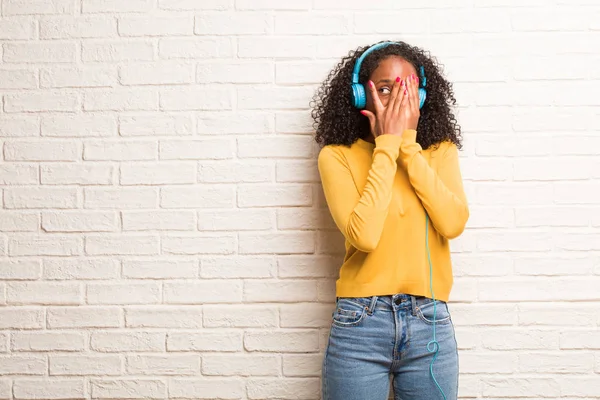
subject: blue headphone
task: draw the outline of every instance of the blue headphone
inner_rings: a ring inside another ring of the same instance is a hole
[[[373,51],[387,46],[393,44],[402,44],[399,42],[383,42],[372,46],[365,51],[363,53],[356,62],[354,68],[352,78],[352,98],[353,106],[359,109],[365,108],[366,104],[366,92],[364,86],[359,83],[359,73],[361,65],[365,57]],[[419,95],[419,102],[420,100],[419,108],[422,108],[426,98],[426,91],[424,87],[426,86],[426,79],[423,66],[419,66],[420,75],[421,75],[420,79],[422,86],[418,89]]]

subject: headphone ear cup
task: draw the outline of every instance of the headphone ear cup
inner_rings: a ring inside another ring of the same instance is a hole
[[[423,88],[419,88],[419,102],[420,100],[419,108],[420,110],[423,106],[426,98],[426,90]]]
[[[353,104],[355,108],[361,109],[365,108],[366,104],[366,93],[363,85],[359,83],[355,83],[357,84],[352,84],[352,98]]]

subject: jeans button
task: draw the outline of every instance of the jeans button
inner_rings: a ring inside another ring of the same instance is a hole
[[[395,299],[395,303],[396,305],[400,305],[402,301],[401,298],[400,299],[399,297]]]

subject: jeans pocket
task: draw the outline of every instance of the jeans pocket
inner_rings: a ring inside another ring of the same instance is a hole
[[[447,303],[436,299],[435,304],[435,324],[450,324],[451,318]],[[428,324],[434,324],[434,302],[433,300],[417,306],[416,311],[417,316],[424,322]]]
[[[336,307],[332,315],[334,325],[342,327],[352,327],[360,325],[364,319],[367,312],[367,307],[365,306],[344,298],[340,298],[336,303]]]

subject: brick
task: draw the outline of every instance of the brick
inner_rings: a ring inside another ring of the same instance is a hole
[[[156,110],[158,105],[158,94],[152,90],[141,90],[118,90],[106,92],[94,92],[86,93],[83,98],[83,106],[85,111],[129,111]]]
[[[194,28],[194,21],[192,17],[188,16],[158,17],[145,16],[143,17],[127,17],[119,18],[118,25],[119,35],[127,37],[167,36],[192,35]]]
[[[268,83],[274,82],[274,68],[272,63],[260,62],[247,62],[243,63],[221,62],[202,62],[198,64],[196,72],[196,81],[200,83]]]
[[[306,136],[274,136],[269,138],[263,137],[260,138],[256,137],[241,137],[237,139],[237,153],[240,158],[308,158],[313,156],[313,138]]]
[[[287,58],[294,59],[314,59],[316,52],[316,47],[317,39],[310,37],[305,37],[291,36],[283,40],[279,37],[255,36],[247,37],[242,36],[238,40],[238,57],[243,59],[248,58],[256,59],[265,58],[274,58],[283,59]]]
[[[169,394],[171,397],[186,398],[198,398],[199,392],[203,399],[209,399],[217,397],[221,397],[231,399],[243,398],[245,394],[245,385],[242,380],[234,378],[223,379],[223,378],[197,378],[193,379],[176,379],[170,382],[169,387]]]
[[[13,141],[4,143],[4,154],[5,160],[14,161],[75,161],[80,159],[81,150],[79,145],[74,142],[55,140],[49,140],[45,141]]]
[[[287,254],[300,253],[313,253],[315,250],[315,236],[313,232],[306,232],[299,231],[295,232],[280,232],[275,234],[269,233],[239,233],[239,252],[242,254],[251,254],[272,253],[279,254],[283,253]]]
[[[585,227],[589,225],[589,216],[590,210],[585,208],[574,206],[544,206],[540,207],[521,207],[514,209],[516,226],[521,227],[536,227],[559,226],[580,226]]]
[[[75,283],[41,282],[15,282],[7,284],[7,302],[10,304],[39,304],[43,305],[56,304],[62,304],[66,305],[73,304],[80,304],[82,300],[81,286]]]
[[[244,346],[247,351],[253,352],[257,351],[262,352],[280,352],[293,353],[316,352],[318,349],[318,336],[316,330],[283,330],[278,332],[253,330],[245,333],[244,340]]]
[[[125,319],[127,328],[176,328],[180,329],[193,328],[202,328],[202,306],[165,306],[159,305],[151,307],[128,307],[125,311]],[[173,349],[169,348],[167,350],[171,351]]]
[[[168,111],[201,110],[225,110],[232,109],[232,95],[230,89],[218,87],[212,88],[209,86],[200,87],[191,89],[187,88],[164,90],[160,92],[160,109]],[[211,94],[211,97],[205,95],[209,90]]]
[[[83,374],[92,375],[119,375],[122,370],[122,363],[120,357],[116,355],[95,355],[91,356],[78,354],[73,356],[49,355],[49,375],[79,375]]]
[[[0,70],[0,89],[33,89],[37,88],[37,78],[34,71],[23,69],[12,69],[8,70]]]
[[[191,135],[193,132],[193,126],[191,118],[185,116],[175,115],[149,115],[145,116],[119,116],[119,132],[121,136],[147,136],[170,135]]]
[[[82,254],[82,242],[81,238],[70,236],[46,235],[37,235],[19,236],[13,235],[9,241],[9,255],[12,256],[70,256]]]
[[[17,112],[46,112],[50,111],[63,112],[76,112],[81,106],[79,96],[75,93],[64,92],[58,93],[37,93],[26,92],[22,93],[6,94],[4,97],[4,111],[8,113]]]
[[[545,350],[550,351],[558,347],[559,337],[558,332],[549,332],[541,330],[534,331],[530,330],[524,331],[523,329],[519,330],[512,330],[503,329],[499,330],[489,330],[487,334],[482,336],[482,347],[491,350],[537,350]]]
[[[116,36],[117,31],[116,26],[116,22],[114,18],[96,17],[80,17],[76,18],[70,17],[49,17],[40,20],[40,39],[59,39],[82,38],[98,38]]]
[[[85,239],[85,248],[86,254],[93,255],[154,255],[159,253],[159,243],[158,236],[134,235],[88,235]]]
[[[159,284],[155,283],[136,283],[128,282],[126,283],[91,283],[87,284],[86,293],[86,299],[88,304],[145,304],[160,303],[161,297],[161,292]]]
[[[5,208],[10,209],[48,208],[67,209],[72,208],[76,208],[78,195],[75,189],[51,188],[45,188],[34,187],[30,188],[8,188],[4,190],[4,202]]]
[[[280,367],[279,357],[266,355],[265,356],[255,355],[213,355],[209,354],[203,357],[202,374],[208,376],[279,376]]]
[[[273,116],[268,113],[241,111],[235,113],[227,112],[211,112],[207,111],[200,114],[198,118],[197,129],[199,134],[253,134],[272,133],[274,130]]]
[[[229,159],[233,157],[234,153],[234,144],[232,140],[214,139],[202,139],[200,140],[173,140],[161,141],[159,149],[160,159],[180,159],[201,160],[208,159],[212,160]]]
[[[273,33],[273,17],[267,13],[237,11],[234,13],[205,13],[195,17],[194,29],[194,33],[198,35],[257,35]]]
[[[6,307],[0,308],[0,329],[17,329],[21,330],[28,329],[43,329],[45,326],[44,310],[39,307],[29,307],[11,306],[10,308]]]
[[[165,38],[159,40],[159,57],[163,59],[194,59],[217,58],[230,58],[235,54],[234,45],[230,37],[203,38]]]
[[[331,62],[327,61],[315,62],[311,60],[310,62],[306,61],[299,62],[295,61],[287,61],[275,63],[275,80],[277,84],[319,84],[332,68]]]
[[[164,302],[168,304],[199,304],[240,302],[242,298],[242,285],[240,280],[223,280],[219,281],[213,280],[204,280],[206,281],[183,283],[164,283]]]
[[[558,278],[547,278],[541,281],[534,278],[527,278],[513,279],[506,281],[497,280],[493,282],[479,283],[479,299],[492,302],[495,301],[540,301],[561,300],[578,301],[585,300],[596,297],[597,293],[594,288],[598,284],[597,279],[581,277],[560,277]],[[505,288],[507,284],[511,286],[511,290],[507,291]],[[577,288],[576,290],[567,292],[566,289]],[[557,288],[563,289],[559,293]]]
[[[13,390],[15,399],[46,399],[51,400],[55,399],[82,398],[86,397],[85,390],[85,382],[83,378],[77,379],[61,379],[27,380],[15,380]]]
[[[83,159],[87,161],[126,161],[149,160],[156,160],[158,153],[158,143],[154,141],[144,141],[120,140],[118,141],[97,141],[85,143],[83,154]]]
[[[43,278],[47,280],[83,280],[106,279],[118,279],[120,266],[117,260],[85,258],[85,259],[68,258],[66,259],[45,259],[43,262]]]
[[[39,174],[37,165],[19,164],[10,163],[12,164],[8,164],[0,165],[0,184],[5,185],[31,185],[39,183]],[[3,222],[6,223],[6,221],[0,221],[0,227],[3,226]]]
[[[321,392],[320,378],[253,378],[248,381],[247,387],[248,393],[248,397],[252,399],[266,398],[283,398],[287,399],[291,398],[304,399],[317,398]]]
[[[232,231],[255,230],[270,230],[274,228],[274,216],[272,211],[266,210],[252,210],[236,209],[238,210],[214,211],[200,211],[198,217],[198,229],[201,231]]]
[[[127,357],[126,365],[128,373],[138,375],[197,375],[200,371],[200,355],[132,355]]]
[[[18,117],[4,117],[0,118],[0,137],[24,137],[39,136],[40,132],[40,125],[38,117],[34,115],[30,116]]]
[[[313,161],[277,161],[276,168],[276,178],[277,182],[311,182],[320,183],[321,181],[316,163]]]
[[[301,206],[310,206],[312,203],[312,188],[307,185],[284,184],[274,185],[268,185],[249,184],[247,185],[238,185],[238,207],[248,207]]]
[[[0,262],[0,280],[35,280],[41,278],[41,262],[38,260],[4,260]]]
[[[85,336],[83,333],[71,332],[45,332],[15,332],[12,336],[12,351],[26,351],[43,352],[64,351],[77,352],[85,350]]]
[[[307,108],[314,89],[311,87],[279,87],[275,88],[253,87],[245,87],[241,86],[237,88],[237,94],[238,106],[240,110],[275,109],[286,109]]]
[[[275,275],[275,262],[271,257],[267,256],[264,257],[252,256],[238,258],[222,257],[203,258],[201,261],[201,277],[206,278],[267,278]]]
[[[83,67],[61,67],[45,68],[40,70],[40,87],[45,88],[69,88],[92,87],[111,87],[116,85],[117,81],[117,72],[115,68],[102,66],[87,66]],[[101,116],[78,116],[70,118],[80,118],[78,119],[93,118],[100,119]]]
[[[70,14],[74,12],[75,8],[75,2],[72,0],[4,0],[2,7],[2,11],[4,15],[38,14]]]
[[[272,182],[274,175],[274,164],[270,162],[248,160],[243,162],[237,162],[233,160],[220,160],[216,161],[203,161],[199,166],[198,175],[198,181],[206,183],[235,183],[239,182],[246,183],[253,183]]]
[[[313,126],[313,122],[310,117],[305,111],[282,111],[275,114],[275,130],[280,133],[311,133],[314,131]]]
[[[259,328],[276,327],[278,324],[278,312],[277,308],[272,306],[238,305],[204,305],[204,326],[212,328],[218,327],[227,328]]]
[[[36,42],[26,42],[22,43],[5,43],[3,46],[3,61],[9,63],[66,63],[75,62],[77,49],[75,43],[65,42],[56,43]]]
[[[314,301],[317,297],[317,288],[316,281],[312,280],[282,280],[260,279],[258,280],[246,280],[244,287],[244,300],[250,302],[282,302],[280,303]]]
[[[42,136],[55,137],[96,137],[115,136],[117,132],[117,126],[115,117],[98,115],[90,116],[77,115],[71,116],[43,116],[41,123],[41,128]]]
[[[340,262],[336,257],[324,255],[287,255],[285,256],[278,256],[276,261],[277,265],[277,276],[281,278],[324,277],[332,278],[338,273],[329,267]]]
[[[194,0],[159,0],[158,3],[159,8],[163,9],[172,10],[213,10],[222,11],[234,8],[233,7],[234,0],[205,0],[201,2]]]
[[[116,398],[123,399],[137,399],[141,398],[152,399],[164,399],[167,395],[167,386],[163,381],[156,379],[137,378],[133,379],[97,380],[94,379],[90,380],[91,394],[92,398],[107,399],[112,399]]]
[[[82,45],[82,61],[87,62],[112,62],[135,61],[150,61],[154,59],[154,46],[152,42],[139,40],[133,40],[129,41],[121,40],[119,41],[110,41],[84,42]]]
[[[206,330],[199,333],[185,332],[170,332],[167,336],[167,351],[199,351],[240,352],[242,349],[242,330]]]
[[[488,378],[483,381],[483,393],[487,396],[522,396],[525,394],[538,397],[550,397],[560,395],[560,387],[554,378],[538,378],[534,380],[528,379],[509,377],[503,378]]]
[[[181,184],[192,184],[196,182],[196,164],[188,162],[161,162],[157,163],[147,163],[123,164],[120,168],[120,185],[158,185]]]
[[[125,211],[122,213],[123,229],[125,231],[167,230],[175,230],[186,231],[195,230],[196,226],[196,220],[195,213],[191,210],[187,211]]]
[[[119,73],[120,81],[122,85],[157,85],[193,83],[195,79],[194,74],[194,66],[192,65],[168,62],[169,63],[151,64],[139,64],[141,65],[132,64],[121,67]]]
[[[127,278],[142,279],[156,279],[179,278],[198,278],[198,262],[193,260],[172,260],[168,259],[160,260],[123,260],[123,277]]]
[[[0,355],[0,375],[44,375],[47,371],[47,363],[45,355],[14,355]]]
[[[515,265],[514,270],[515,274],[525,276],[529,275],[536,276],[579,275],[591,275],[595,262],[593,258],[586,257],[585,255],[557,255],[543,254],[538,256],[525,256],[517,258],[514,262]]]
[[[343,14],[287,13],[277,13],[275,16],[275,35],[337,35],[348,34],[350,31],[350,24],[349,17]],[[358,18],[354,23],[359,25]]]
[[[161,352],[165,351],[166,334],[159,332],[137,332],[95,332],[91,334],[90,345],[91,349],[96,351],[113,353],[130,352]]]
[[[309,308],[304,304],[287,304],[280,307],[280,326],[286,328],[329,328],[331,323],[332,315],[334,307],[329,304],[311,304]]]
[[[108,165],[64,164],[54,164],[52,165],[43,165],[40,167],[41,179],[41,184],[54,185],[109,185],[113,183],[114,168]]]
[[[305,11],[311,9],[312,3],[310,0],[289,0],[284,3],[276,0],[236,0],[236,9],[243,10],[303,10]],[[315,3],[315,8],[317,5]]]
[[[122,311],[120,307],[105,307],[83,306],[75,307],[49,307],[47,311],[47,322],[48,328],[56,329],[61,328],[114,328],[122,326]]]
[[[277,228],[280,230],[302,230],[325,229],[335,229],[336,227],[331,217],[328,209],[320,209],[316,211],[312,208],[305,208],[295,207],[293,208],[286,208],[277,210]]]
[[[163,208],[217,208],[226,207],[233,208],[235,199],[235,188],[231,186],[220,185],[216,186],[206,185],[197,185],[199,186],[181,187],[166,187],[161,189],[161,197],[160,206]]]
[[[158,203],[158,189],[152,188],[129,188],[122,187],[118,188],[84,188],[84,207],[90,209],[108,209],[155,208]]]
[[[318,376],[321,375],[322,361],[322,355],[283,355],[283,375],[293,377],[295,376],[300,377]]]
[[[116,13],[139,12],[149,12],[153,7],[154,2],[151,0],[131,0],[124,2],[117,0],[82,0],[82,13]]]
[[[166,254],[181,254],[185,255],[200,254],[233,254],[235,250],[235,237],[231,234],[224,234],[220,235],[182,236],[171,236],[163,237],[162,242],[162,252]]]

